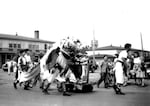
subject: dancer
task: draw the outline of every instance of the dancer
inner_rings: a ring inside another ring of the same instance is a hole
[[[32,61],[31,58],[31,54],[29,49],[25,49],[25,55],[24,56],[26,60],[27,70],[25,71],[30,73],[32,70],[34,66]],[[30,87],[31,88],[34,86],[31,84],[33,81],[33,79],[30,80],[25,82],[26,86]]]
[[[44,55],[40,61],[40,68],[41,70],[40,74],[42,81],[41,88],[43,88],[43,93],[45,94],[49,94],[48,91],[48,89],[51,83],[53,83],[54,79],[56,79],[56,77],[59,76],[61,77],[57,78],[62,84],[63,88],[63,95],[66,96],[70,96],[70,95],[66,90],[65,79],[67,78],[61,76],[65,76],[64,75],[66,74],[69,68],[67,64],[67,61],[63,55],[60,51],[61,48],[56,44],[56,45],[51,48],[51,49],[47,51],[45,55]],[[55,68],[55,71],[54,72],[50,70],[52,70],[52,68]],[[47,83],[45,87],[44,86],[44,85],[47,80]],[[63,52],[66,53],[68,52]],[[63,51],[62,49],[61,51]]]
[[[21,77],[22,72],[26,71],[27,70],[27,66],[25,56],[24,58],[25,52],[25,50],[21,50],[20,53],[20,57],[18,59],[18,77],[17,75],[18,79],[17,77],[16,80],[14,82],[14,88],[17,89],[17,84],[18,84]],[[23,87],[25,88],[23,89],[28,90],[28,87],[26,86]]]

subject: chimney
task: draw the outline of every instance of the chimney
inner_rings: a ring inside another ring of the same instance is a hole
[[[34,36],[35,39],[39,39],[39,32],[40,31],[36,30],[35,29]]]
[[[16,31],[16,36],[18,36],[18,33]]]

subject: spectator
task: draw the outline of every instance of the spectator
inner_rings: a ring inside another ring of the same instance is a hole
[[[133,70],[136,72],[136,76],[137,82],[136,81],[137,85],[145,86],[144,85],[145,71],[143,67],[145,66],[143,66],[144,62],[142,58],[141,58],[138,52],[136,52],[135,55],[134,61],[134,65]]]
[[[102,82],[103,80],[104,82],[104,87],[107,88],[108,87],[108,83],[106,78],[107,74],[108,62],[108,57],[107,56],[103,56],[105,57],[102,59],[104,59],[100,65],[100,78],[97,83],[97,87],[99,88],[99,86]]]
[[[113,73],[114,62],[110,59],[108,59],[108,65],[107,72],[108,70],[107,75],[107,77],[106,78],[108,82],[109,87],[112,86],[113,86],[114,82],[114,71]]]
[[[13,65],[11,60],[9,59],[7,59],[6,63],[5,63],[8,69],[8,75],[10,75],[10,73],[11,73],[13,69],[12,70]]]

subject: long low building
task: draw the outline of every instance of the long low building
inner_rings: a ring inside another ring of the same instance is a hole
[[[24,49],[28,49],[32,50],[32,51],[37,53],[44,52],[49,48],[52,47],[52,46],[55,42],[44,40],[39,39],[39,32],[37,29],[34,33],[34,38],[27,37],[21,36],[17,35],[19,34],[14,35],[6,34],[0,34],[0,67],[5,63],[7,59],[12,59],[15,54],[19,52],[19,50]]]
[[[116,46],[110,45],[111,46],[100,47],[95,49],[94,53],[97,55],[104,54],[113,55],[117,54],[121,51],[125,49],[124,48],[120,46]],[[150,51],[149,51],[138,49],[131,48],[131,51],[132,53],[135,52],[135,51],[141,53],[139,54],[143,53],[145,57],[150,57]],[[88,54],[89,55],[93,55],[93,53],[92,49],[90,49],[86,51]]]
[[[98,62],[102,60],[104,55],[106,55],[110,57],[111,59],[116,53],[117,55],[120,51],[124,50],[124,48],[120,46],[116,46],[110,45],[111,46],[107,46],[96,48],[93,52],[92,48],[86,51],[88,55],[92,58],[94,53],[95,55],[95,60]],[[130,51],[131,54],[135,52],[139,52],[139,53],[144,55],[145,59],[145,61],[150,61],[150,51],[143,50],[131,48],[131,53]]]

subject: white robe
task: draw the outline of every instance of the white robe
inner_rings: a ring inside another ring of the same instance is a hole
[[[123,70],[122,63],[120,62],[116,62],[115,67],[114,71],[115,69],[115,73],[116,83],[123,84],[124,83],[124,79]]]
[[[124,75],[123,66],[121,62],[116,62],[115,65],[114,69],[113,69],[115,72],[116,83],[123,84],[124,82]],[[124,61],[121,59],[126,58],[127,58],[128,54],[127,51],[124,50],[120,52],[118,59],[120,61]]]

